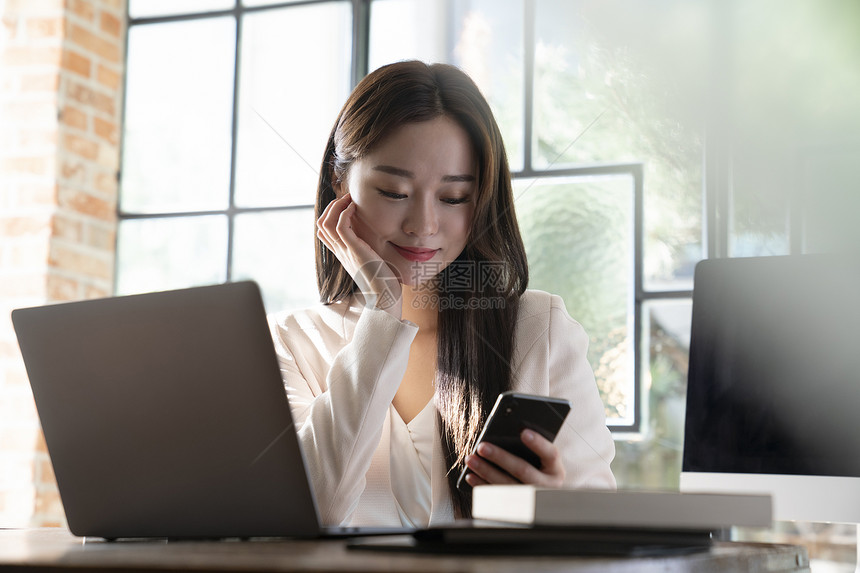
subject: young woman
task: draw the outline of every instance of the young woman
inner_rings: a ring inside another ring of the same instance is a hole
[[[547,486],[615,488],[610,462],[615,453],[592,372],[586,358],[587,334],[567,313],[560,297],[526,289],[528,277],[526,258],[514,213],[510,174],[500,133],[487,103],[473,82],[456,67],[411,61],[388,65],[368,75],[351,94],[333,127],[323,158],[317,197],[317,278],[323,306],[273,318],[273,333],[290,402],[323,521],[327,524],[424,526],[471,515],[471,487],[455,487],[463,466],[469,466],[468,485],[523,482]],[[526,430],[521,439],[542,461],[539,469],[499,448],[483,444],[471,455],[476,439],[499,393],[508,390],[568,398],[574,406],[554,443]]]

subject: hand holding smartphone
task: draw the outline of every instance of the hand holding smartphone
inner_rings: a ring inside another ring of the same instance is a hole
[[[541,463],[540,458],[523,443],[520,436],[523,430],[528,429],[534,431],[550,441],[554,440],[571,408],[570,402],[565,399],[511,392],[505,392],[500,394],[477,441],[473,454],[481,442],[489,442],[525,460],[539,468]],[[470,470],[465,467],[458,479],[457,488],[462,489],[468,485],[464,478]]]

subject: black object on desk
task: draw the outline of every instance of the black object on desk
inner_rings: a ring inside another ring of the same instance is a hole
[[[711,532],[703,530],[678,530],[584,527],[532,527],[507,524],[489,524],[477,526],[467,522],[418,530],[411,535],[353,539],[346,545],[351,549],[427,553],[490,555],[520,555],[633,556],[678,555],[706,551],[711,547]]]

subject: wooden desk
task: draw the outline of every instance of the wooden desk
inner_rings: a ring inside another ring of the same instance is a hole
[[[809,572],[806,548],[787,545],[732,543],[718,543],[710,551],[686,556],[642,558],[553,557],[529,556],[503,557],[406,554],[348,550],[344,541],[292,541],[286,540],[198,542],[131,541],[110,543],[99,540],[76,538],[63,529],[0,530],[0,571],[51,572],[101,571],[170,573],[179,571],[210,572],[360,572],[447,573],[600,572],[688,572],[707,573],[727,571],[790,572]]]

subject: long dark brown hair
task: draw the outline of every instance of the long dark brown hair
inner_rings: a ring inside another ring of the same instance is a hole
[[[475,210],[466,247],[457,259],[434,280],[437,295],[446,301],[440,306],[437,330],[437,363],[436,392],[442,443],[448,469],[448,482],[456,514],[461,517],[471,516],[471,492],[456,489],[456,480],[499,393],[510,389],[512,381],[511,362],[519,299],[529,282],[526,255],[514,213],[510,172],[501,135],[487,102],[473,81],[462,71],[451,65],[405,61],[381,67],[364,78],[346,101],[329,136],[321,168],[315,210],[317,219],[335,196],[332,182],[343,181],[351,164],[371,151],[397,128],[405,124],[426,121],[445,116],[457,122],[468,133],[479,167]],[[317,281],[322,303],[328,304],[348,298],[358,287],[334,255],[317,239],[315,246]],[[472,280],[451,280],[454,268],[461,279],[464,269]]]

